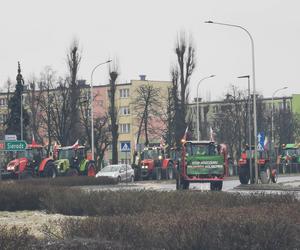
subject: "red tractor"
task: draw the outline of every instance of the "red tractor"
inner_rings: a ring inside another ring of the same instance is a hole
[[[55,178],[57,175],[56,167],[55,167],[53,159],[47,156],[46,157],[46,152],[43,146],[35,143],[31,144],[28,144],[26,150],[22,151],[18,151],[15,159],[9,162],[4,173],[1,175],[8,177],[16,178],[31,177],[37,176],[40,177],[46,177]]]
[[[150,178],[158,180],[165,179],[173,179],[174,175],[174,164],[173,160],[167,157],[164,153],[164,152],[163,148],[154,146],[154,147],[145,147],[141,154],[141,158],[137,167],[135,170],[135,173],[136,179],[148,179]]]

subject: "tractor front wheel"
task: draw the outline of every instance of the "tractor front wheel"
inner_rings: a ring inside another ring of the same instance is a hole
[[[210,182],[210,190],[213,191],[220,191],[222,190],[223,182],[221,181],[212,181],[214,182]]]
[[[49,178],[55,178],[57,177],[57,173],[55,165],[53,162],[48,162],[45,167],[43,172],[43,176]]]
[[[66,176],[71,177],[80,175],[78,173],[78,170],[74,168],[69,168],[66,173]]]
[[[243,167],[239,167],[239,179],[241,184],[248,184],[250,178],[249,169],[249,168],[245,166]]]

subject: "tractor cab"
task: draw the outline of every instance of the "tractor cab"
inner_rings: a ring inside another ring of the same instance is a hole
[[[186,148],[186,152],[187,156],[213,156],[218,154],[218,150],[214,142],[198,142],[200,143],[192,142],[187,142],[185,146]]]
[[[85,160],[85,150],[84,146],[75,147],[69,146],[65,147],[62,147],[58,149],[58,160],[65,159],[67,159],[73,167],[78,168],[80,163],[84,158]]]
[[[28,144],[26,150],[24,151],[18,151],[16,155],[16,159],[25,159],[29,162],[26,164],[30,167],[34,168],[36,170],[35,168],[39,168],[38,167],[42,161],[46,156],[46,152],[43,146],[42,145],[34,144]]]
[[[162,159],[163,153],[161,148],[157,147],[146,147],[148,148],[144,148],[143,152],[141,154],[141,160],[155,160]]]

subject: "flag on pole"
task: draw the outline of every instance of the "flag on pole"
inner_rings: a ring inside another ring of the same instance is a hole
[[[187,137],[188,129],[188,125],[186,129],[183,137],[182,140],[186,141]]]
[[[32,134],[32,145],[36,145],[37,144],[34,137],[34,134]]]
[[[79,140],[78,140],[72,145],[72,149],[73,148],[77,149],[79,146]]]
[[[161,136],[160,141],[160,148],[164,148],[163,136],[162,138]]]
[[[264,150],[268,150],[268,145],[269,147],[268,143],[268,139],[266,135],[264,142]]]

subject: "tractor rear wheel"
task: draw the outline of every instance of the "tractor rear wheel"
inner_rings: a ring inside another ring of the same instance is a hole
[[[165,179],[171,179],[169,180],[173,179],[174,168],[173,163],[170,162],[168,165],[168,167],[166,171],[167,178]]]
[[[269,166],[267,166],[269,165],[265,166],[265,170],[260,171],[260,177],[262,184],[268,184],[270,181],[271,176],[271,172]]]
[[[273,183],[277,183],[278,177],[277,171],[274,172],[276,173],[272,173],[271,180]]]
[[[49,178],[55,178],[57,177],[57,173],[55,165],[53,162],[48,162],[45,167],[43,172],[43,176]]]
[[[248,184],[250,177],[249,168],[245,166],[243,167],[239,167],[239,179],[241,184]]]
[[[210,190],[213,191],[220,191],[222,190],[223,182],[221,181],[212,181],[214,182],[210,182]]]
[[[74,168],[69,168],[66,173],[66,176],[70,177],[73,176],[78,176],[79,174],[78,175],[78,170]]]

